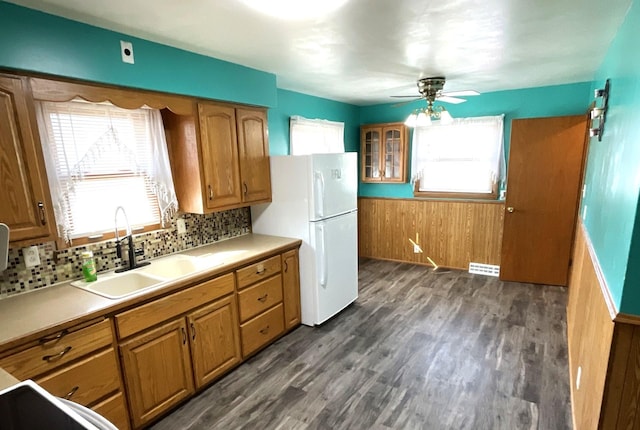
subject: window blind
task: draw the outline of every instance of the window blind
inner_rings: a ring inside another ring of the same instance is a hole
[[[39,104],[39,121],[49,180],[54,198],[54,210],[61,235],[68,240],[114,231],[114,218],[116,207],[122,205],[125,209],[131,226],[161,225],[161,216],[153,182],[148,173],[153,170],[152,117],[150,109],[126,110],[107,104],[98,104],[73,101],[65,103],[43,102]]]
[[[298,116],[292,116],[290,119],[290,155],[302,155],[318,153],[344,153],[344,123],[317,119],[309,119]]]

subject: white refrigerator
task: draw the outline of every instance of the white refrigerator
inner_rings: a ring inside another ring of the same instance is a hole
[[[297,156],[271,156],[272,202],[251,207],[252,231],[256,233],[276,235],[302,239],[300,255],[301,318],[303,324],[312,326],[321,324],[338,313],[358,298],[357,204],[357,153],[342,153],[338,154],[317,154]]]

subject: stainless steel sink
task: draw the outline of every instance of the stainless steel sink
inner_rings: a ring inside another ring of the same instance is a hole
[[[128,272],[116,274],[117,273],[100,274],[97,281],[89,282],[82,280],[72,282],[71,285],[100,295],[108,298],[115,299],[120,298],[153,288],[158,286],[166,281],[166,279],[137,271]]]

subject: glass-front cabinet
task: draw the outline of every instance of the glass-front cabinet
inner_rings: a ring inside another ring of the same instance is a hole
[[[386,123],[365,125],[361,127],[361,150],[362,170],[361,174],[363,182],[391,182],[402,183],[407,181],[407,127],[402,123]]]

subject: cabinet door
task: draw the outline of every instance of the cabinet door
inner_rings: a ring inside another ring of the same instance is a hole
[[[285,328],[287,330],[300,324],[301,320],[300,289],[299,274],[298,249],[285,252],[282,256],[283,264],[283,300],[284,306]]]
[[[52,226],[54,222],[51,209],[51,202],[40,142],[36,127],[33,106],[29,97],[26,79],[8,76],[0,76],[0,186],[3,195],[0,207],[0,222],[8,224],[10,231],[11,242],[39,238],[43,240],[52,238]]]
[[[235,295],[231,295],[194,312],[188,316],[189,329],[194,375],[197,389],[205,385],[241,361],[238,321],[236,311],[236,304]]]
[[[362,174],[361,174],[363,182],[378,182],[381,178],[380,166],[381,148],[381,128],[363,127],[361,130],[362,150]]]
[[[271,200],[271,187],[269,155],[267,132],[267,118],[265,110],[251,109],[236,109],[236,116],[238,131],[238,141],[243,198],[243,202],[266,202]]]
[[[407,155],[405,141],[406,143],[406,127],[403,125],[393,125],[395,126],[384,127],[382,132],[383,136],[382,177],[382,181],[387,182],[406,182],[406,163]]]
[[[202,168],[204,180],[203,198],[206,208],[211,210],[226,206],[238,204],[242,202],[236,129],[235,108],[212,104],[198,104],[201,143]]]
[[[183,317],[153,330],[140,334],[120,346],[124,377],[128,390],[130,411],[134,427],[139,427],[186,398],[194,391],[192,376],[191,363],[187,338],[186,321]]]

